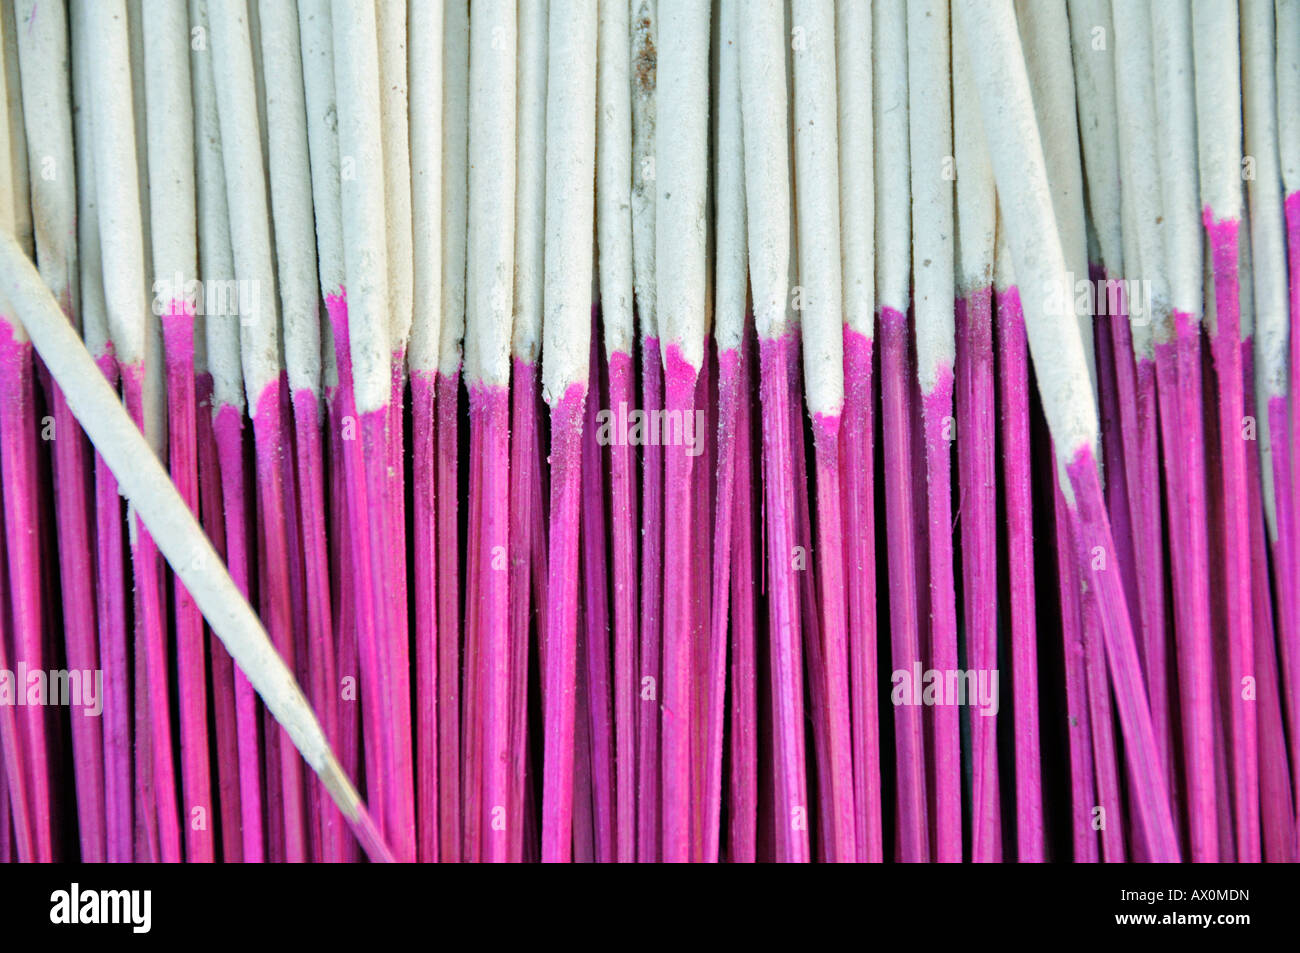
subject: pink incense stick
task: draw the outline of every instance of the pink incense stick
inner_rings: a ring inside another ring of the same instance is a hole
[[[661,676],[663,519],[663,454],[661,446],[649,441],[641,450],[642,470],[640,591],[636,733],[637,835],[636,858],[639,862],[657,862],[660,857],[660,725],[659,684]],[[647,413],[663,406],[663,364],[656,311],[655,226],[655,178],[648,173],[654,166],[656,121],[657,21],[654,0],[640,0],[632,11],[630,38],[632,69],[632,178],[630,200],[632,219],[634,291],[640,338],[641,409]]]
[[[802,323],[807,405],[812,417],[816,463],[818,559],[816,563],[820,594],[820,620],[823,660],[827,785],[821,789],[829,809],[823,821],[831,837],[825,851],[831,860],[849,862],[857,857],[849,688],[849,664],[840,471],[840,420],[844,405],[843,309],[839,202],[836,76],[834,56],[834,12],[829,2],[796,3],[793,15],[810,33],[810,43],[794,47],[794,124],[799,268],[799,281],[804,291]],[[818,636],[809,632],[810,647]]]
[[[1043,804],[1038,721],[1038,703],[1036,601],[1034,583],[1034,531],[1029,413],[1029,384],[1024,317],[1011,275],[1010,253],[1000,232],[995,260],[997,280],[997,362],[1001,372],[998,380],[1001,420],[1002,475],[1005,495],[1015,752],[1017,858],[1018,862],[1044,862]]]
[[[597,387],[596,399],[588,402],[583,438],[583,467],[581,531],[583,594],[584,656],[579,663],[586,666],[585,676],[588,731],[587,737],[591,774],[594,854],[596,862],[613,863],[615,858],[614,813],[614,757],[611,716],[608,583],[606,565],[605,490],[599,436],[600,335],[593,332],[589,380]],[[593,307],[593,327],[596,323],[596,311]]]
[[[758,713],[755,629],[755,572],[753,472],[753,435],[749,409],[753,391],[753,333],[747,320],[740,349],[737,387],[740,395],[737,405],[732,494],[734,500],[731,585],[731,630],[732,636],[730,686],[731,714],[730,785],[728,859],[733,862],[753,863],[756,859],[758,795]]]
[[[602,4],[598,6],[597,121],[597,226],[601,307],[609,410],[619,428],[635,406],[632,354],[634,337],[634,294],[632,186],[632,92],[630,4]],[[615,843],[617,861],[627,863],[636,860],[637,596],[637,537],[635,452],[626,434],[618,433],[608,444],[613,589],[613,664]],[[542,180],[541,174],[526,180],[523,171],[524,134],[521,128],[521,182]],[[521,73],[523,55],[535,47],[521,46]],[[544,28],[531,31],[544,40]],[[540,243],[535,245],[540,259]]]
[[[958,29],[952,35],[954,158],[960,171],[956,192],[957,230],[956,397],[963,593],[968,665],[977,672],[997,670],[998,570],[997,422],[996,417],[993,326],[993,268],[996,238],[996,205],[993,175],[978,118],[978,106],[965,38]],[[972,859],[979,862],[1001,860],[1001,827],[998,773],[996,718],[973,712],[969,720],[974,757],[972,803]],[[1018,788],[1017,817],[1027,831],[1040,822],[1029,789]],[[1013,707],[1020,735],[1028,729],[1017,705]],[[1013,664],[1013,696],[1024,669]],[[1033,742],[1037,744],[1036,712],[1031,707]],[[1036,707],[1036,695],[1026,703]]]
[[[408,3],[399,0],[375,4],[378,51],[379,127],[383,175],[383,235],[386,246],[386,267],[376,275],[383,281],[386,298],[387,347],[389,358],[389,398],[387,403],[384,513],[388,543],[381,548],[386,561],[384,593],[389,603],[387,640],[393,692],[393,725],[398,774],[395,778],[397,820],[403,833],[396,846],[413,860],[415,854],[416,824],[411,707],[405,468],[405,431],[406,351],[412,328],[414,312],[412,177],[408,113]]]
[[[510,815],[509,744],[512,703],[509,592],[509,385],[512,297],[500,282],[514,272],[514,201],[516,133],[516,9],[512,2],[474,4],[470,12],[470,69],[468,302],[465,343],[466,378],[469,392],[472,457],[470,579],[467,632],[472,642],[467,654],[466,728],[472,732],[466,766],[472,793],[481,794],[481,818],[471,797],[465,801],[467,857],[502,863],[508,859],[509,829],[523,820]]]
[[[87,495],[89,461],[82,437],[61,390],[40,369],[53,422],[51,455],[64,628],[69,669],[90,673],[99,669],[93,587],[92,554]],[[25,134],[30,163],[54,162],[61,168],[75,167],[69,75],[68,27],[65,9],[59,4],[38,4],[31,9],[17,34]],[[38,176],[31,179],[31,213],[43,226],[36,230],[37,252],[42,275],[72,324],[78,327],[76,195],[76,176]],[[81,860],[102,862],[106,856],[101,722],[75,710],[71,719]]]
[[[1125,300],[1129,321],[1115,324],[1116,340],[1130,339],[1134,358],[1133,377],[1129,375],[1127,361],[1118,361],[1116,368],[1122,411],[1135,415],[1135,424],[1124,427],[1124,433],[1136,433],[1134,452],[1125,449],[1129,472],[1137,481],[1129,493],[1134,508],[1134,556],[1137,567],[1143,665],[1160,764],[1166,778],[1174,779],[1174,744],[1167,672],[1167,645],[1160,465],[1161,405],[1153,315],[1159,300],[1162,313],[1167,309],[1166,268],[1162,233],[1157,224],[1162,215],[1159,170],[1150,132],[1155,123],[1154,77],[1149,62],[1151,21],[1146,7],[1125,7],[1113,9],[1117,41],[1115,54],[1118,152],[1121,160],[1123,228],[1125,272],[1147,293]],[[1171,519],[1181,500],[1172,495],[1169,500]],[[1172,791],[1177,808],[1178,787]]]
[[[738,10],[735,1],[721,6],[716,102],[717,125],[715,283],[715,332],[718,351],[716,505],[714,520],[710,595],[711,615],[708,640],[707,715],[707,739],[703,860],[716,863],[720,856],[726,680],[727,631],[732,615],[729,594],[736,581],[732,573],[733,546],[738,536],[737,517],[748,519],[748,499],[736,496],[738,444],[746,438],[737,430],[741,404],[749,401],[749,391],[743,388],[742,367],[746,314],[747,260],[738,50]],[[737,605],[738,612],[750,611]]]
[[[237,10],[214,6],[210,13],[214,57],[236,64],[232,72],[214,69],[217,110],[223,145],[223,161],[236,276],[271,292],[252,305],[252,314],[243,315],[240,340],[245,389],[253,425],[255,473],[259,506],[260,550],[259,575],[265,585],[260,598],[274,645],[291,669],[294,655],[289,529],[282,463],[293,447],[284,447],[285,427],[280,359],[279,303],[276,299],[268,206],[253,75],[253,55],[248,22]],[[267,743],[268,765],[277,760],[285,861],[306,860],[307,852],[303,779],[300,760],[290,752],[287,733],[272,734]],[[280,840],[272,826],[270,844],[274,859]]]
[[[963,0],[957,6],[966,35],[980,35],[991,57],[973,62],[986,135],[1008,222],[1008,235],[1027,307],[1026,323],[1048,422],[1056,443],[1058,462],[1065,466],[1073,499],[1065,500],[1073,522],[1080,569],[1089,573],[1084,596],[1100,619],[1114,694],[1124,737],[1140,824],[1151,859],[1171,860],[1179,857],[1164,777],[1157,764],[1153,728],[1120,579],[1093,561],[1095,546],[1105,554],[1115,552],[1092,446],[1096,441],[1096,412],[1087,383],[1087,366],[1081,338],[1062,327],[1060,308],[1052,308],[1050,290],[1065,288],[1066,264],[1057,232],[1042,147],[1033,118],[1034,107],[1011,3],[983,5]],[[1024,186],[1019,193],[1011,188],[1012,182]]]
[[[29,786],[25,775],[23,762],[18,755],[22,748],[20,730],[12,705],[0,706],[0,751],[5,752],[4,769],[4,810],[0,812],[0,826],[8,836],[11,821],[13,829],[13,839],[5,844],[22,863],[37,861],[28,793]],[[9,636],[7,630],[7,616],[0,612],[0,668],[12,672],[7,647]],[[0,595],[6,595],[8,572],[0,573]],[[0,570],[7,570],[7,549],[5,555],[0,555]],[[0,522],[7,523],[4,514],[0,512]]]
[[[250,515],[246,509],[246,495],[250,482],[245,461],[243,431],[244,402],[238,301],[233,313],[210,313],[205,316],[206,351],[212,378],[212,398],[199,427],[211,428],[216,471],[210,475],[219,482],[225,560],[238,591],[247,599],[250,592]],[[196,141],[198,237],[204,280],[217,283],[233,281],[235,273],[227,204],[221,136],[211,56],[196,55],[192,64]],[[244,673],[233,665],[224,645],[212,645],[214,701],[218,711],[232,710],[236,749],[239,820],[235,832],[240,839],[238,858],[255,864],[264,858],[261,770],[262,757],[255,693]],[[206,7],[196,9],[196,26],[207,29]]]
[[[1062,634],[1064,646],[1065,694],[1071,785],[1071,828],[1074,863],[1097,863],[1098,846],[1092,811],[1097,803],[1092,744],[1092,730],[1085,663],[1084,622],[1080,613],[1080,581],[1071,555],[1074,545],[1071,535],[1068,511],[1060,486],[1059,475],[1053,473],[1054,529]]]
[[[954,338],[953,195],[951,180],[931,172],[951,152],[951,104],[949,98],[949,33],[946,3],[908,5],[908,101],[911,166],[912,232],[915,259],[914,292],[917,369],[920,388],[927,484],[928,566],[931,668],[944,672],[957,670],[958,662],[952,540],[951,474]],[[934,710],[934,762],[935,860],[959,863],[962,854],[959,731],[960,711],[954,704],[942,704]],[[976,723],[971,727],[979,765],[992,756],[984,739],[994,737]],[[972,619],[972,665],[981,658],[987,633]],[[993,859],[988,844],[978,842],[979,859]],[[980,768],[978,785],[986,782],[985,768]],[[979,803],[977,816],[982,818],[987,806]],[[976,829],[976,836],[990,832]]]
[[[873,91],[877,142],[876,187],[879,325],[881,344],[881,405],[884,470],[891,657],[894,670],[908,670],[921,659],[914,531],[914,507],[911,469],[912,449],[907,314],[910,296],[911,246],[909,152],[907,112],[906,13],[903,4],[893,1],[876,5],[873,35],[876,69]],[[893,710],[897,765],[896,854],[904,862],[926,862],[929,858],[924,745],[921,712],[917,706],[899,705]]]
[[[597,18],[593,0],[559,0],[551,5],[548,25],[547,150],[566,159],[546,165],[545,247],[557,253],[545,256],[543,393],[551,410],[549,572],[544,673],[544,724],[542,838],[542,862],[569,862],[574,829],[574,754],[579,508],[582,478],[582,435],[590,345],[593,201],[578,201],[577,196],[592,195],[595,167],[595,61]],[[574,63],[590,65],[575,70]]]
[[[1272,467],[1263,472],[1263,503],[1273,552],[1278,614],[1278,640],[1291,756],[1292,790],[1300,790],[1300,739],[1293,729],[1300,724],[1300,610],[1297,606],[1298,575],[1295,496],[1287,491],[1296,465],[1288,438],[1288,340],[1294,337],[1294,322],[1287,321],[1286,240],[1279,162],[1278,85],[1272,57],[1278,42],[1287,43],[1275,29],[1273,8],[1254,3],[1241,10],[1244,153],[1257,158],[1256,177],[1249,182],[1255,352],[1254,364],[1261,456],[1271,456]]]
[[[413,544],[417,558],[413,560],[416,728],[416,859],[422,862],[438,861],[440,845],[438,735],[440,712],[438,706],[438,564],[436,559],[438,490],[436,479],[437,375],[442,329],[442,267],[443,23],[444,9],[439,5],[416,4],[409,13],[411,201],[414,298],[421,306],[415,309],[407,355],[410,373],[412,426]]]
[[[839,168],[844,317],[843,337],[845,397],[841,428],[843,512],[851,695],[856,851],[857,861],[880,862],[883,858],[881,811],[879,727],[876,703],[877,659],[873,373],[875,284],[872,34],[872,11],[868,5],[849,5],[837,11],[837,39]]]
[[[127,410],[137,427],[145,428],[145,293],[143,238],[126,14],[123,4],[106,4],[87,11],[86,36],[97,36],[96,55],[86,54],[95,116],[94,155],[106,305]],[[154,798],[141,812],[147,826],[138,830],[137,844],[152,844],[150,819],[156,810],[159,857],[172,863],[181,860],[179,827],[172,754],[161,569],[153,538],[131,515],[131,560],[135,571],[137,671],[148,683],[137,680],[137,729],[147,730],[148,746],[136,760],[137,776],[152,788]],[[161,438],[151,417],[149,432],[155,443]]]
[[[705,235],[695,224],[707,200],[708,102],[698,93],[709,88],[709,11],[697,5],[672,1],[659,4],[660,25],[656,95],[658,123],[674,132],[672,139],[660,139],[656,155],[656,282],[658,286],[658,316],[664,344],[665,428],[658,436],[665,443],[663,603],[663,741],[662,745],[663,861],[686,862],[699,852],[693,848],[692,741],[696,717],[693,639],[696,586],[707,582],[696,575],[695,528],[699,518],[695,466],[698,435],[696,403],[697,381],[704,363]]]

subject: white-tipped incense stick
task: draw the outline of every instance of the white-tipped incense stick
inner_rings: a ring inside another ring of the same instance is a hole
[[[408,67],[407,63],[408,7],[406,0],[381,0],[376,5],[379,46],[379,75],[387,250],[387,301],[390,342],[393,353],[404,353],[411,330],[413,307],[412,189],[408,113]]]
[[[1065,0],[1017,0],[1015,5],[1037,121],[1039,126],[1055,215],[1067,269],[1061,293],[1073,303],[1075,282],[1088,280],[1082,169],[1076,110],[1076,101]],[[1076,314],[1095,401],[1097,392],[1096,368],[1091,313]],[[1096,451],[1100,460],[1100,445]]]
[[[575,708],[578,536],[578,503],[581,474],[581,435],[588,376],[594,211],[597,16],[594,0],[552,0],[548,25],[547,142],[543,349],[543,395],[551,408],[552,426],[548,636],[544,677],[545,735],[543,771],[542,860],[566,862],[571,854]]]
[[[870,703],[876,676],[876,620],[873,434],[874,403],[872,355],[875,326],[875,225],[872,45],[872,8],[866,4],[842,1],[836,5],[838,135],[845,392],[843,436],[846,467],[845,524],[849,550],[846,559],[848,593],[854,781],[856,860],[879,861],[882,857],[879,727],[876,709]]]
[[[442,320],[442,252],[443,18],[436,5],[416,4],[410,10],[409,38],[411,203],[413,230],[412,245],[413,267],[413,319],[407,363],[413,372],[433,373],[437,370]]]
[[[616,415],[633,403],[634,280],[633,275],[632,166],[632,66],[628,40],[631,18],[627,0],[605,0],[599,3],[597,97],[597,171],[596,214],[601,316],[611,409]],[[636,622],[637,604],[634,452],[627,441],[614,441],[610,451],[611,514],[613,559],[616,848],[619,862],[635,861]],[[521,95],[521,128],[520,187],[540,177],[524,169],[522,124],[533,121],[524,117]],[[522,39],[529,53],[538,41]],[[740,307],[743,321],[744,285],[742,277]],[[522,196],[516,199],[516,208],[522,212]]]
[[[708,124],[708,65],[709,11],[695,3],[660,0],[656,119],[674,135],[657,139],[655,160],[657,308],[665,371],[665,409],[693,418],[695,382],[704,362]],[[695,723],[691,643],[691,553],[691,459],[682,446],[668,448],[665,457],[665,551],[680,554],[664,566],[664,650],[663,703],[676,717],[665,719],[663,727],[663,859],[669,863],[689,860],[691,820],[690,739]]]
[[[908,121],[911,170],[913,269],[917,372],[921,398],[927,480],[928,556],[931,664],[941,670],[957,668],[957,633],[952,551],[951,448],[947,433],[953,409],[953,371],[955,362],[953,195],[952,179],[943,166],[952,156],[948,3],[944,0],[908,3]],[[942,706],[935,711],[934,732],[936,859],[944,863],[961,860],[960,730],[957,710]]]
[[[1286,246],[1282,205],[1276,74],[1272,62],[1276,39],[1273,5],[1252,0],[1241,5],[1242,58],[1245,154],[1254,158],[1254,177],[1248,180],[1253,282],[1256,404],[1258,409],[1263,501],[1276,566],[1280,655],[1286,694],[1283,703],[1290,729],[1293,785],[1300,780],[1295,727],[1300,721],[1300,652],[1294,579],[1297,571],[1294,505],[1288,490],[1289,475],[1294,465],[1287,439],[1288,377],[1289,323],[1287,316]]]
[[[655,167],[657,47],[657,0],[631,0],[632,118],[633,128],[631,205],[633,229],[634,278],[637,309],[643,338],[658,338],[655,273]]]
[[[374,830],[356,792],[339,767],[319,725],[287,666],[279,657],[259,619],[237,589],[199,525],[109,387],[15,240],[6,234],[0,237],[0,266],[5,294],[15,303],[43,360],[67,395],[75,415],[112,468],[125,495],[143,519],[159,546],[237,663],[247,673],[255,688],[356,830],[373,859],[385,859],[387,849]]]
[[[439,372],[447,378],[459,373],[462,357],[462,345],[465,329],[468,161],[469,12],[467,0],[450,0],[445,8],[444,43],[443,131],[442,136],[443,171],[442,230],[443,235],[442,314],[439,354]]]
[[[840,235],[839,145],[837,131],[835,12],[831,0],[797,1],[792,8],[792,18],[802,32],[793,56],[796,219],[798,228],[799,277],[803,291],[801,324],[805,388],[816,440],[818,543],[824,557],[820,570],[827,748],[829,756],[831,844],[827,853],[836,861],[849,862],[856,856],[855,810],[852,765],[842,526],[840,516],[839,433],[844,402],[843,305]]]
[[[1080,337],[1061,325],[1068,316],[1050,312],[1048,291],[1064,286],[1067,265],[1056,226],[1046,168],[1013,10],[1009,0],[989,4],[960,0],[957,5],[966,37],[988,54],[974,62],[986,137],[989,142],[1003,210],[1007,213],[1009,238],[1026,312],[1027,331],[1045,411],[1059,462],[1067,468],[1074,499],[1066,501],[1075,517],[1082,568],[1095,545],[1113,549],[1096,466],[1096,406],[1088,383],[1086,359]],[[1096,570],[1088,577],[1096,587],[1112,681],[1124,735],[1130,771],[1136,777],[1135,798],[1150,858],[1173,859],[1179,855],[1168,802],[1168,785],[1158,765],[1149,709],[1120,582]]]

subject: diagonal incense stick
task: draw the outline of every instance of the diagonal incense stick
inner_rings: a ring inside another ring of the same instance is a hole
[[[0,237],[0,268],[4,292],[14,303],[49,370],[64,389],[73,412],[97,448],[106,457],[124,493],[159,542],[160,547],[216,631],[312,769],[316,771],[373,860],[392,859],[351,784],[343,774],[309,706],[248,603],[242,598],[191,512],[148,449],[145,439],[116,399],[104,378],[94,370],[93,361],[15,240],[7,235]]]
[[[1093,450],[1096,439],[1096,407],[1083,385],[1088,371],[1081,339],[1061,329],[1059,315],[1049,315],[1047,291],[1064,286],[1066,266],[1057,231],[1026,73],[1011,5],[1005,1],[985,6],[962,0],[957,5],[965,35],[992,55],[973,63],[986,136],[1008,221],[1008,233],[1019,283],[1025,292],[1027,330],[1049,427],[1053,434],[1058,462],[1068,470],[1072,499],[1066,498],[1076,529],[1080,566],[1091,566],[1092,547],[1101,546],[1103,553],[1113,550]],[[1129,766],[1135,779],[1134,796],[1152,859],[1174,859],[1179,855],[1168,804],[1167,785],[1156,761],[1150,714],[1119,580],[1104,570],[1092,570],[1087,597],[1097,602]],[[1003,65],[1001,73],[993,68],[994,61]]]

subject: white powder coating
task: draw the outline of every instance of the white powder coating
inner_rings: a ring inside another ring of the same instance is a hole
[[[1132,281],[1149,283],[1152,313],[1142,316],[1129,314],[1136,358],[1152,360],[1155,334],[1166,340],[1171,336],[1169,294],[1161,224],[1162,202],[1155,142],[1155,104],[1154,77],[1150,54],[1152,34],[1149,0],[1136,0],[1113,6],[1114,22],[1118,146],[1121,165],[1121,198],[1125,245],[1125,276]]]
[[[431,373],[437,370],[441,328],[442,237],[441,233],[442,207],[443,10],[441,4],[416,3],[409,10],[410,121],[413,282],[413,319],[407,359],[410,370]]]
[[[1017,0],[1015,5],[1026,64],[1061,244],[1068,272],[1060,290],[1073,302],[1075,282],[1089,279],[1086,239],[1082,170],[1069,30],[1064,0]],[[1095,404],[1097,385],[1091,313],[1076,314]]]
[[[1237,3],[1233,0],[1198,0],[1192,7],[1196,120],[1201,204],[1210,208],[1216,219],[1240,219],[1242,205],[1241,98]]]
[[[1057,231],[1050,188],[1011,1],[957,0],[956,5],[966,37],[979,37],[981,55],[972,61],[1002,208],[1024,308],[1029,345],[1046,416],[1060,465],[1066,465],[1085,445],[1097,456],[1097,413],[1078,325],[1063,315],[1049,312],[1049,289],[1065,280],[1066,262]]]
[[[86,5],[86,36],[96,38],[85,50],[92,100],[94,136],[94,158],[105,293],[110,334],[119,363],[140,366],[145,354],[145,317],[149,310],[145,297],[144,252],[136,152],[125,4],[119,0]]]
[[[197,277],[197,265],[193,122],[189,69],[189,26],[186,6],[165,0],[143,0],[141,25],[145,52],[144,71],[146,106],[146,134],[150,197],[149,205],[152,263],[151,285],[155,308],[166,314],[173,299],[184,297],[187,282]]]
[[[950,87],[948,0],[916,0],[908,4],[907,29],[908,36],[909,144],[911,167],[913,270],[918,378],[923,396],[933,391],[944,368],[951,370],[955,361],[953,192],[952,179],[945,172],[945,165],[953,159]]]
[[[875,218],[873,130],[872,11],[869,3],[837,3],[836,17],[840,208],[841,226],[841,253],[844,321],[850,329],[870,339],[874,333],[875,287]]]
[[[738,349],[743,342],[748,288],[743,140],[741,121],[739,46],[740,0],[722,0],[719,6],[719,30],[716,108],[716,171],[715,194],[717,228],[716,233],[715,302],[716,306],[715,339],[719,352]]]
[[[543,303],[546,163],[547,0],[521,0],[518,6],[519,38],[517,85],[517,158],[515,209],[515,261],[512,348],[514,356],[530,364],[536,363],[541,343]],[[619,47],[625,46],[625,36],[620,39]]]
[[[76,240],[78,255],[81,328],[86,345],[96,362],[109,351],[109,337],[99,236],[99,220],[93,166],[93,109],[90,77],[84,59],[89,53],[84,4],[73,4],[70,9],[72,56],[75,66],[72,72],[72,95],[76,168]]]
[[[1287,294],[1286,250],[1278,152],[1277,104],[1273,56],[1275,32],[1272,3],[1250,1],[1241,5],[1241,27],[1243,43],[1243,91],[1246,153],[1255,159],[1255,177],[1248,181],[1252,251],[1254,260],[1255,352],[1256,387],[1260,414],[1263,418],[1270,397],[1287,394],[1288,299]]]
[[[5,88],[0,88],[0,108],[5,112],[0,117],[0,232],[13,234],[15,226],[15,205],[20,203],[16,201],[13,164],[6,160],[11,153],[10,132],[12,125],[8,116],[17,96],[10,96],[8,89],[8,76],[0,69],[0,83]],[[0,290],[0,320],[9,326],[15,338],[20,341],[26,340],[26,332],[21,322],[11,315],[12,309]],[[1,16],[0,19],[0,41],[4,41],[11,29]]]
[[[255,314],[241,314],[241,353],[246,394],[253,412],[264,390],[278,379],[280,368],[277,295],[271,245],[270,227],[252,62],[252,48],[245,5],[241,0],[215,0],[209,3],[210,32],[218,117],[223,147],[222,151],[232,247],[237,280],[253,282],[258,294]]]
[[[337,294],[344,284],[344,267],[336,100],[334,86],[334,65],[332,21],[328,0],[299,0],[298,9],[312,189],[320,286],[324,295]]]
[[[447,0],[444,9],[443,140],[442,225],[442,315],[439,350],[439,373],[448,377],[459,372],[462,358],[462,342],[465,330],[467,234],[469,62],[469,16],[467,0]]]
[[[1190,6],[1185,0],[1164,0],[1151,4],[1153,43],[1151,56],[1154,66],[1156,97],[1156,127],[1164,220],[1165,244],[1172,308],[1186,313],[1199,323],[1203,308],[1203,290],[1201,280],[1202,229],[1197,170],[1196,114],[1192,57],[1192,36]]]
[[[655,159],[656,183],[656,275],[659,325],[665,348],[676,343],[685,359],[697,372],[703,364],[706,282],[706,248],[709,56],[709,7],[694,0],[660,0],[657,88],[657,114],[659,123],[672,134],[658,138]]]
[[[956,175],[957,293],[963,297],[992,283],[996,226],[996,189],[979,111],[978,95],[974,85],[966,39],[954,22],[952,32],[953,143]]]
[[[842,410],[844,395],[843,362],[843,318],[839,204],[835,12],[831,0],[794,0],[791,12],[800,40],[793,45],[795,178],[798,269],[802,295],[801,327],[805,387],[809,413],[836,417]]]
[[[791,238],[792,233],[784,12],[781,0],[757,0],[746,5],[746,27],[740,31],[740,70],[749,268],[756,328],[760,337],[771,339],[782,335],[789,326],[787,292],[792,253]]]
[[[596,0],[551,0],[548,27],[547,139],[543,351],[543,397],[554,408],[571,384],[588,382],[593,266],[597,22]]]
[[[1278,104],[1280,160],[1283,181],[1287,194],[1300,191],[1300,0],[1276,0],[1276,73]]]
[[[1112,17],[1110,0],[1069,0],[1068,12],[1085,180],[1090,223],[1100,249],[1100,262],[1110,276],[1119,277],[1123,272],[1123,252],[1119,162],[1117,143],[1116,99]]]
[[[13,193],[16,197],[12,214],[15,234],[29,257],[34,257],[35,251],[27,141],[27,133],[23,107],[21,75],[17,36],[16,3],[0,4],[0,17],[3,21],[3,47],[5,82],[4,96],[7,108],[8,147],[4,154],[10,157]]]
[[[413,234],[411,168],[408,117],[407,0],[376,0],[376,11],[379,42],[380,95],[387,248],[387,292],[390,346],[394,352],[404,350],[410,335],[413,316]]]
[[[15,304],[37,350],[66,397],[71,410],[115,476],[120,491],[145,524],[164,555],[219,638],[313,770],[320,774],[344,814],[355,818],[359,800],[331,752],[327,739],[290,671],[276,651],[255,612],[240,593],[211,543],[88,353],[15,240],[6,233],[0,236],[0,272],[4,291]]]
[[[349,327],[357,411],[363,415],[387,406],[391,394],[389,326],[387,319],[387,247],[385,234],[384,175],[380,105],[378,37],[373,0],[342,0],[333,6],[335,70],[342,186],[342,210]]]
[[[657,294],[655,263],[655,164],[657,51],[656,45],[658,24],[656,0],[630,0],[631,8],[630,38],[632,82],[632,121],[633,125],[631,198],[633,231],[633,258],[634,292],[642,339],[658,337]]]
[[[213,57],[210,44],[199,50],[191,49],[191,76],[196,126],[196,163],[199,260],[201,277],[206,286],[230,287],[236,276],[231,242],[221,134],[217,110]],[[240,349],[240,319],[237,307],[208,312],[205,324],[209,367],[213,380],[213,415],[223,406],[233,407],[242,415],[244,409],[243,372]],[[190,0],[191,20],[195,28],[208,33],[208,0]]]
[[[297,12],[291,0],[269,0],[260,4],[261,46],[264,69],[277,80],[267,87],[268,153],[277,273],[283,324],[285,362],[291,391],[308,390],[319,397],[321,368],[320,308],[310,163],[308,152],[307,117]]]
[[[39,171],[31,183],[31,199],[40,272],[58,300],[72,303],[72,320],[78,320],[75,171],[69,74],[68,27],[62,0],[46,0],[23,6],[22,24],[17,36],[21,70],[21,89],[25,115],[33,117],[26,132],[29,164]]]
[[[596,191],[600,286],[600,303],[606,355],[631,352],[634,333],[631,194],[631,73],[630,50],[626,42],[630,29],[630,11],[627,3],[615,0],[599,3],[598,45],[597,182]]]
[[[1001,214],[997,214],[993,280],[995,292],[999,296],[1015,286],[1014,268],[1009,247],[1007,241],[1005,223]]]
[[[516,9],[514,0],[475,0],[470,11],[469,237],[465,367],[467,380],[502,387],[508,386],[513,302],[516,151]]]
[[[904,0],[879,0],[874,6],[875,17],[873,34],[875,71],[874,108],[876,154],[875,173],[875,213],[877,302],[907,316],[910,297],[911,269],[911,216],[908,105],[907,25]]]

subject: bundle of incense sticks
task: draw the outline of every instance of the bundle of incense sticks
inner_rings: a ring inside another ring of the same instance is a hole
[[[977,862],[1296,861],[1300,842],[1300,0],[239,0],[38,0],[0,12],[0,861]]]

